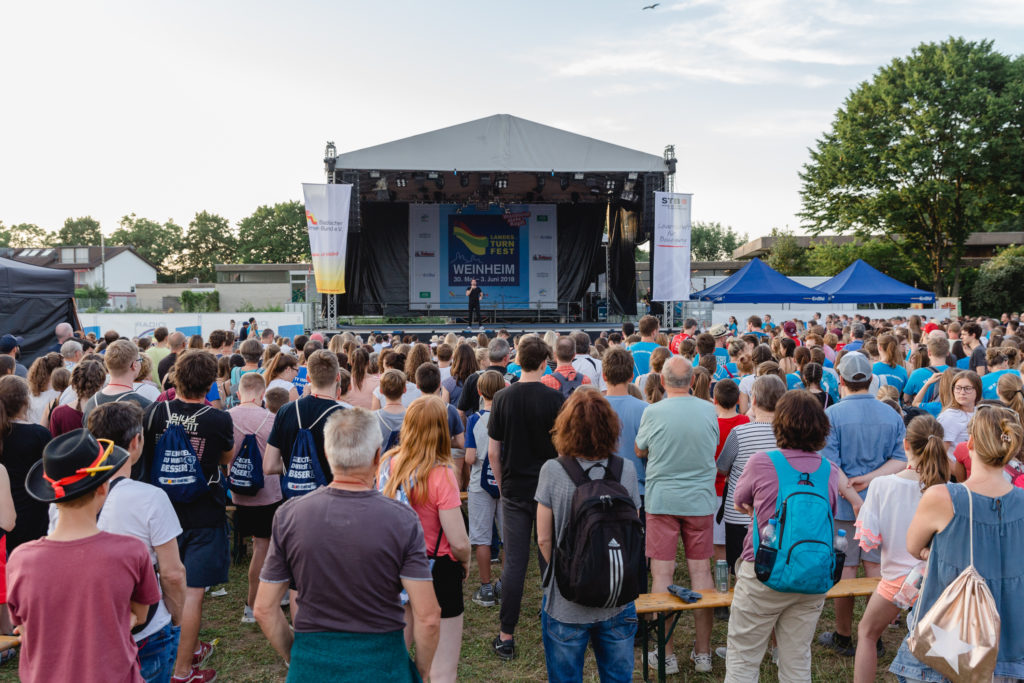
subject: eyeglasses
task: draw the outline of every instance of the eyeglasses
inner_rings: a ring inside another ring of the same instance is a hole
[[[974,387],[969,385],[963,386],[965,385],[957,385],[952,389],[957,393],[970,393],[975,391]]]

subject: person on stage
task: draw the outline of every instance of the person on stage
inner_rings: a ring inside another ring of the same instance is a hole
[[[474,320],[473,315],[475,310],[476,316],[476,322],[478,326],[482,323],[481,317],[480,302],[482,296],[485,296],[480,288],[478,287],[476,279],[472,279],[470,285],[465,292],[469,300],[469,324],[472,325]]]

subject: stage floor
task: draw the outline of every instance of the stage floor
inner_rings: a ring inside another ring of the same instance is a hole
[[[365,337],[370,334],[391,334],[412,335],[423,341],[429,341],[432,336],[453,333],[460,336],[468,337],[483,332],[492,338],[499,329],[505,329],[513,336],[529,333],[537,333],[542,334],[550,330],[560,334],[582,330],[595,339],[602,332],[617,331],[620,327],[613,323],[580,323],[574,324],[536,323],[534,324],[512,324],[495,326],[489,325],[474,328],[456,324],[410,324],[386,326],[376,325],[362,325],[342,326],[337,329],[313,329],[327,337],[346,331]]]

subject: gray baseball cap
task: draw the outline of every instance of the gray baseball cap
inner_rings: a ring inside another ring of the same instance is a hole
[[[872,376],[872,364],[869,358],[858,352],[855,351],[844,354],[837,367],[839,373],[844,380],[855,382],[861,382],[870,380]]]

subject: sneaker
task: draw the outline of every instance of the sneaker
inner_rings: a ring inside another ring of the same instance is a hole
[[[824,632],[818,637],[817,642],[821,645],[831,649],[841,656],[852,657],[857,653],[850,637],[845,638],[833,632]]]
[[[715,655],[722,659],[727,659],[727,647],[719,647],[715,649]]]
[[[493,607],[495,603],[494,587],[490,584],[484,584],[479,587],[472,597],[472,601],[476,604],[485,607]]]
[[[516,658],[516,652],[514,640],[501,640],[500,635],[493,640],[492,645],[494,651],[498,658],[505,661],[509,661]]]
[[[217,680],[217,675],[215,671],[211,669],[201,670],[193,666],[188,676],[183,678],[174,676],[171,677],[171,683],[212,683]]]
[[[209,642],[200,641],[199,651],[193,653],[193,672],[206,663],[213,653],[218,642],[218,638]]]
[[[778,667],[779,661],[779,652],[778,647],[774,646],[770,648],[772,663]]]
[[[227,588],[221,587],[215,590],[211,590],[209,593],[210,597],[222,597],[228,595]]]
[[[502,583],[500,578],[493,585],[493,591],[494,597],[496,602],[501,602],[502,596]]]
[[[696,653],[691,649],[690,658],[694,663],[696,673],[708,673],[712,671],[713,666],[712,661],[712,657],[710,653]]]
[[[249,624],[256,623],[253,610],[249,605],[244,606],[243,615],[241,619],[241,623],[245,624]]]
[[[285,607],[289,606],[290,604],[290,593],[285,593],[285,595],[280,602],[280,606]]]
[[[666,675],[673,675],[679,673],[679,666],[677,658],[675,654],[666,655],[665,662],[665,671]],[[658,666],[658,657],[657,652],[647,652],[647,663],[650,668],[657,670]]]

